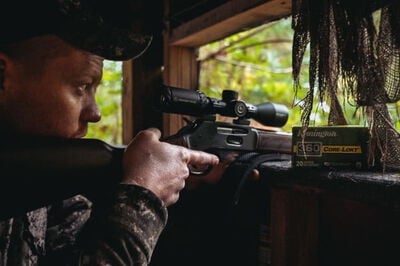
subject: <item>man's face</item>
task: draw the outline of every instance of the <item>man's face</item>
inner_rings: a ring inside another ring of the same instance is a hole
[[[70,47],[69,51],[63,56],[47,60],[43,70],[37,75],[29,75],[25,66],[13,67],[6,78],[4,93],[6,97],[2,104],[6,107],[3,111],[6,115],[8,123],[19,132],[28,134],[56,136],[74,138],[83,137],[87,132],[88,122],[96,122],[100,120],[101,116],[95,101],[95,93],[102,76],[103,59]]]

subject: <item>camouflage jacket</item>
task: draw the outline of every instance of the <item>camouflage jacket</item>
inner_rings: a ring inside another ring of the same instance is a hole
[[[137,186],[120,184],[108,205],[93,203],[83,196],[79,195],[47,207],[30,212],[24,215],[0,222],[0,262],[2,266],[10,265],[14,266],[55,265],[148,265],[154,248],[160,234],[165,226],[167,218],[167,210],[165,206],[154,194],[147,190]]]

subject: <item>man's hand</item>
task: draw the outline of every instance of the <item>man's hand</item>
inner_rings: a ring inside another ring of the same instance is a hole
[[[184,147],[179,146],[160,141],[161,133],[158,129],[150,128],[139,133],[128,146],[124,154],[123,163],[123,174],[122,183],[133,184],[147,188],[157,195],[168,206],[174,204],[179,198],[179,193],[185,186],[185,182],[190,173],[188,167],[189,164],[198,165],[217,165],[219,161],[218,156],[200,151],[190,150]]]

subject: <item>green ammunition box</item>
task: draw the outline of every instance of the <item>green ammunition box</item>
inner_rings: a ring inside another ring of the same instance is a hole
[[[322,126],[308,127],[303,140],[301,134],[301,126],[296,126],[292,128],[292,163],[293,167],[329,167],[342,168],[364,169],[368,168],[368,149],[369,131],[367,127],[355,126]]]

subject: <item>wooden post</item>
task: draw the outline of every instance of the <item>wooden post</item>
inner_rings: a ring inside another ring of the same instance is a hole
[[[198,72],[199,70],[197,60],[197,47],[187,47],[171,45],[170,42],[171,29],[167,23],[164,35],[164,69],[163,78],[166,85],[183,88],[192,89],[196,89],[198,85]],[[164,114],[163,119],[163,135],[168,136],[176,133],[181,127],[185,125],[181,115],[169,114]],[[165,11],[167,15],[169,11],[169,1],[165,0]]]
[[[137,59],[131,60],[123,63],[123,113],[122,117],[123,121],[123,143],[127,144],[139,131],[151,127],[162,129],[162,114],[154,108],[154,101],[157,96],[162,83],[163,53],[162,28],[153,36],[153,40],[147,51]],[[152,8],[155,13],[159,13],[158,20],[162,21],[162,3]],[[158,18],[155,14],[154,19]]]
[[[317,254],[318,250],[319,214],[319,207],[317,195],[314,191],[287,189],[283,189],[273,188],[271,196],[271,224],[272,266],[318,266],[318,258]]]

